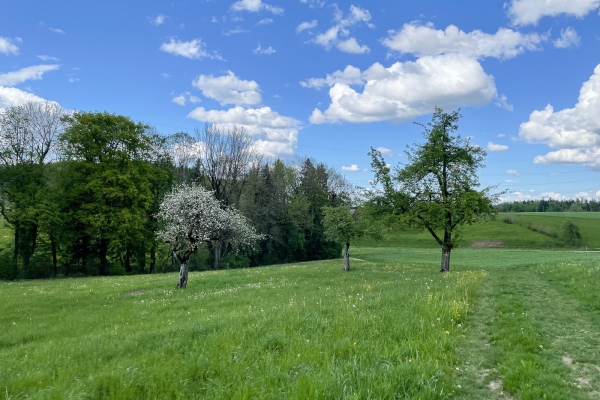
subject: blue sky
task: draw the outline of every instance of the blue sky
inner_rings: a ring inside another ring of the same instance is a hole
[[[459,133],[488,150],[487,166],[480,174],[482,183],[512,191],[504,199],[600,197],[600,0],[522,0],[473,2],[424,1],[416,2],[384,1],[265,0],[168,2],[155,1],[49,2],[23,0],[5,3],[0,18],[0,109],[38,98],[55,101],[70,109],[120,113],[156,127],[161,133],[190,132],[206,123],[237,124],[247,128],[265,154],[291,160],[308,155],[335,167],[353,184],[367,186],[370,178],[368,148],[380,148],[392,166],[407,159],[402,154],[407,145],[421,141],[421,128],[411,122],[427,123],[436,104],[448,111],[463,107]]]

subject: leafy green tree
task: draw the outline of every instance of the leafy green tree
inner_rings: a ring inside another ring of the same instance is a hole
[[[346,206],[340,206],[336,207],[324,207],[323,210],[324,217],[323,222],[326,237],[330,240],[344,244],[343,252],[344,258],[344,271],[350,271],[350,258],[349,249],[351,240],[361,237],[365,231],[365,227],[358,217],[358,214],[355,209],[351,209]]]
[[[397,167],[393,173],[380,152],[372,148],[369,154],[372,159],[371,165],[375,175],[374,185],[380,184],[370,197],[370,206],[380,210],[380,214],[389,214],[394,215],[413,228],[427,230],[442,249],[440,272],[448,272],[450,267],[450,255],[457,237],[452,235],[458,228],[466,224],[471,224],[479,218],[495,214],[493,204],[497,196],[490,193],[491,187],[479,189],[477,170],[483,167],[486,153],[481,147],[472,145],[468,140],[451,134],[458,129],[459,112],[445,113],[439,108],[435,108],[431,122],[423,126],[425,142],[408,148],[405,153],[408,160],[403,167]]]
[[[564,225],[562,235],[565,242],[570,245],[575,246],[581,246],[582,242],[582,238],[579,227],[571,221],[567,221]]]
[[[61,153],[67,162],[62,175],[62,185],[64,198],[62,211],[67,215],[67,224],[70,230],[70,241],[67,259],[80,264],[86,272],[96,269],[103,275],[108,273],[117,261],[126,272],[132,272],[132,261],[136,244],[143,242],[147,221],[155,200],[151,188],[151,182],[160,172],[150,162],[155,156],[155,141],[148,125],[133,122],[130,118],[105,112],[101,113],[77,112],[65,119],[69,126],[60,137]]]

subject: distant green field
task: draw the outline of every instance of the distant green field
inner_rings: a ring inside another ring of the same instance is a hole
[[[567,213],[499,213],[494,220],[490,220],[478,222],[470,226],[464,226],[459,232],[460,239],[458,247],[470,247],[474,241],[503,241],[506,248],[527,249],[564,249],[568,247],[560,238],[564,223],[568,220],[572,220],[580,229],[583,239],[583,247],[587,246],[589,250],[600,248],[600,213],[572,212]],[[357,246],[370,247],[435,248],[439,247],[428,231],[416,232],[408,230],[385,234],[384,239],[377,241],[367,238],[363,238],[357,241]],[[559,238],[554,238],[527,228],[529,223],[538,228],[545,228],[558,234]],[[501,220],[507,216],[513,218],[520,223],[508,224]]]

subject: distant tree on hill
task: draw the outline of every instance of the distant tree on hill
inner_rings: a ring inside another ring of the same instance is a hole
[[[345,271],[350,271],[350,256],[349,251],[350,245],[350,241],[363,235],[365,231],[365,227],[359,219],[358,213],[346,206],[340,206],[338,207],[324,207],[322,210],[324,216],[323,221],[323,225],[325,229],[325,234],[328,239],[343,244],[344,266]]]
[[[440,272],[449,272],[451,251],[455,244],[452,234],[460,226],[472,223],[481,217],[493,215],[496,211],[492,204],[498,197],[490,193],[491,188],[479,189],[477,170],[484,166],[485,151],[481,147],[470,144],[469,140],[451,134],[458,129],[460,114],[456,111],[449,114],[444,112],[439,108],[435,108],[431,122],[426,125],[421,125],[424,129],[425,143],[412,146],[405,151],[408,160],[403,167],[397,167],[393,173],[380,152],[372,148],[370,153],[372,169],[375,173],[374,185],[382,185],[374,187],[367,206],[383,215],[391,215],[416,229],[427,229],[442,249]]]
[[[574,246],[581,246],[582,242],[582,237],[578,226],[571,221],[567,221],[563,227],[563,240],[568,244]]]

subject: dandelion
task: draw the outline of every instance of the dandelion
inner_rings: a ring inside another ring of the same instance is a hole
[[[460,328],[462,327],[462,324],[459,324],[457,325],[459,329]]]
[[[412,359],[407,360],[410,362],[412,362]]]
[[[449,335],[449,331],[445,331],[446,335]]]
[[[542,349],[545,347],[543,345],[539,345],[539,348]]]

